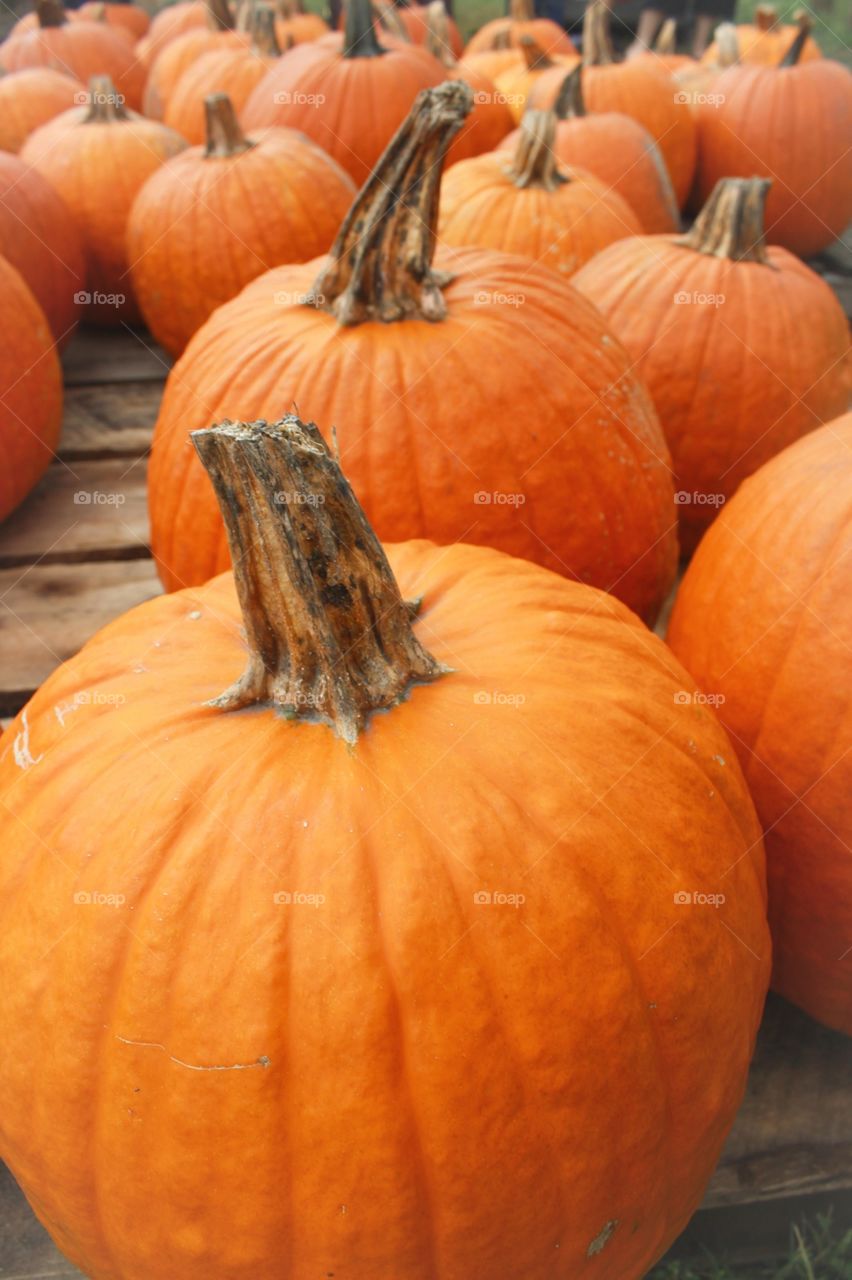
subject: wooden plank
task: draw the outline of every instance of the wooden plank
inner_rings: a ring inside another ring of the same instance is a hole
[[[120,383],[138,381],[163,381],[172,363],[171,359],[154,341],[145,329],[133,330],[124,325],[119,328],[109,330],[85,327],[78,330],[62,357],[64,385],[69,386],[96,383]]]
[[[92,560],[132,559],[147,556],[148,523],[145,484],[145,459],[119,458],[53,464],[39,485],[21,507],[0,527],[0,568],[33,563],[65,563]]]
[[[59,456],[67,461],[88,458],[125,457],[140,456],[148,451],[162,396],[162,383],[153,381],[131,381],[118,384],[95,384],[73,385],[66,388]]]
[[[0,570],[0,669],[3,686],[0,690],[0,715],[15,715],[56,666],[78,651],[88,638],[115,617],[162,591],[151,559],[137,561],[54,565],[41,564],[30,568]]]

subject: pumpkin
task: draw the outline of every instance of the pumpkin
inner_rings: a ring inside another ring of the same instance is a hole
[[[81,16],[91,20],[102,21],[120,30],[128,32],[134,41],[139,40],[147,34],[151,20],[146,10],[137,4],[109,2],[109,0],[90,0],[82,5],[78,11]]]
[[[165,123],[193,144],[200,144],[205,138],[205,98],[212,93],[226,93],[237,113],[241,111],[251,93],[280,55],[272,8],[266,5],[257,5],[253,14],[250,46],[218,49],[204,54],[185,71],[169,96],[164,118]]]
[[[774,179],[767,207],[767,230],[771,240],[807,258],[827,247],[843,232],[852,217],[852,165],[848,164],[852,137],[852,73],[839,63],[825,59],[799,64],[797,60],[809,30],[808,18],[802,18],[798,39],[780,67],[732,66],[713,82],[718,101],[703,106],[698,114],[701,144],[697,182],[703,199],[721,177],[761,175]]]
[[[155,59],[147,78],[144,95],[144,113],[152,119],[164,120],[171,95],[186,72],[206,53],[248,48],[248,34],[233,32],[233,19],[226,0],[207,0],[207,21],[203,27],[193,27],[170,40]]]
[[[777,66],[789,50],[799,32],[799,25],[781,24],[776,7],[770,4],[760,4],[755,8],[754,22],[737,25],[736,32],[741,62],[766,66]],[[821,49],[809,33],[799,54],[799,61],[810,61],[821,57]],[[720,51],[717,40],[710,44],[702,56],[702,61],[711,64],[718,61]]]
[[[350,0],[345,34],[334,33],[317,42],[297,46],[282,56],[252,93],[240,119],[249,131],[279,124],[300,130],[326,150],[360,185],[366,180],[421,89],[439,84],[445,77],[442,65],[421,46],[403,44],[383,35],[380,43],[375,31],[370,0]]]
[[[59,440],[62,412],[62,376],[53,336],[45,316],[24,279],[5,257],[0,256],[0,329],[4,335],[0,348],[0,520],[4,519],[31,491],[47,468]]]
[[[209,10],[203,0],[180,0],[163,8],[153,15],[148,32],[138,42],[136,48],[137,56],[145,71],[149,73],[159,55],[168,44],[188,30],[207,27],[209,20],[208,16]]]
[[[134,290],[147,325],[158,342],[175,356],[181,352],[193,334],[219,305],[236,296],[249,281],[275,265],[311,259],[329,248],[356,191],[350,178],[327,154],[298,132],[273,128],[249,140],[241,132],[228,96],[219,93],[206,99],[207,144],[183,152],[150,176],[135,200],[128,225],[128,253]],[[310,192],[310,207],[305,204],[305,192]]]
[[[417,44],[427,44],[430,33],[428,6],[420,3],[415,3],[397,7],[396,12],[410,40]],[[444,9],[446,16],[445,34],[446,44],[446,52],[457,59],[462,56],[464,45],[460,32],[453,18]],[[436,0],[443,8],[443,0]]]
[[[670,72],[676,72],[693,68],[697,65],[697,60],[690,55],[677,52],[677,19],[669,16],[662,24],[654,44],[653,50],[649,50],[633,55],[648,58],[653,58]]]
[[[520,68],[524,63],[524,57],[519,47],[512,47],[474,53],[465,53],[458,63],[458,69],[460,73],[465,74],[469,71],[484,76],[493,83],[505,71],[510,68]]]
[[[31,135],[21,152],[21,158],[40,172],[60,195],[79,234],[85,259],[88,299],[84,318],[97,323],[111,325],[138,319],[139,313],[132,292],[126,246],[126,226],[133,200],[147,178],[167,159],[185,148],[186,141],[160,123],[146,119],[125,108],[107,77],[92,77],[89,105],[64,113]]]
[[[79,236],[61,199],[49,182],[38,172],[13,155],[0,151],[0,254],[19,271],[43,312],[59,347],[64,346],[75,329],[79,312],[79,303],[76,296],[85,286],[85,267]]]
[[[535,84],[545,72],[560,68],[564,71],[577,65],[578,59],[576,55],[562,55],[555,58],[546,52],[529,35],[520,38],[521,61],[500,73],[495,80],[495,85],[503,100],[507,104],[515,122],[520,122]]]
[[[652,394],[673,456],[681,521],[681,545],[688,550],[747,475],[800,436],[843,410],[849,395],[850,348],[848,328],[842,308],[826,282],[782,248],[764,245],[763,211],[768,181],[730,179],[721,181],[687,237],[652,236],[617,243],[580,271],[572,282],[594,302],[623,343]]]
[[[489,549],[410,542],[383,551],[317,429],[294,420],[224,424],[194,435],[227,517],[237,570],[199,589],[154,599],[114,622],[52,675],[9,729],[0,748],[0,972],[1,1154],[62,1249],[93,1280],[248,1280],[344,1274],[351,1280],[446,1276],[640,1280],[699,1204],[743,1094],[769,974],[763,845],[753,807],[726,735],[714,717],[677,704],[688,677],[660,640],[612,598]]]
[[[552,112],[529,112],[525,114],[512,158],[500,150],[458,163],[445,174],[441,195],[438,234],[442,245],[454,246],[474,245],[523,255],[568,277],[604,247],[623,237],[641,233],[641,223],[625,200],[588,172],[558,166],[554,149],[556,118]]]
[[[582,91],[582,66],[576,66],[564,79],[562,88],[554,104],[556,123],[553,152],[557,164],[586,171],[605,184],[608,190],[625,200],[637,217],[643,231],[650,233],[679,230],[680,222],[676,199],[665,163],[651,136],[634,119],[619,113],[586,114]],[[516,129],[499,143],[502,150],[515,150],[520,135]]]
[[[269,272],[216,312],[195,336],[169,376],[154,439],[148,482],[153,549],[166,587],[202,582],[229,564],[225,535],[202,470],[186,445],[187,430],[224,414],[239,399],[256,415],[283,401],[337,426],[342,456],[372,520],[389,540],[412,535],[486,543],[613,590],[646,618],[654,616],[671,583],[677,558],[669,459],[650,400],[596,311],[547,268],[533,261],[473,248],[435,251],[441,163],[449,139],[470,106],[470,89],[457,81],[424,93],[349,212],[328,258]],[[571,484],[571,503],[561,493],[561,477]]]
[[[60,113],[69,109],[81,101],[86,93],[84,86],[78,81],[60,72],[47,68],[35,68],[0,76],[0,151],[18,152],[31,132]]]
[[[670,623],[669,642],[703,690],[715,696],[719,716],[728,727],[766,833],[770,923],[773,941],[773,987],[818,1020],[852,1035],[852,976],[849,953],[852,907],[849,868],[852,745],[848,673],[852,625],[848,579],[848,557],[852,528],[852,415],[848,414],[804,436],[761,468],[743,486],[707,534],[683,580]]]
[[[696,124],[688,102],[678,91],[677,83],[670,72],[655,59],[637,58],[615,64],[609,36],[609,10],[604,0],[591,0],[585,11],[583,49],[583,90],[587,108],[594,113],[615,112],[631,116],[647,130],[658,145],[668,168],[679,205],[683,206],[690,192],[695,171],[697,142]],[[536,81],[530,93],[529,105],[539,109],[552,107],[564,82],[564,69],[557,67],[543,73]]]
[[[433,0],[427,7],[428,34],[424,45],[444,66],[447,80],[461,79],[473,89],[473,107],[451,143],[446,158],[445,169],[459,161],[493,150],[513,127],[513,116],[492,80],[471,65],[463,67],[450,52],[450,40],[447,29],[447,14],[443,0]]]
[[[713,61],[694,61],[674,71],[680,94],[697,117],[701,104],[716,105],[717,99],[713,91],[715,82],[722,70],[739,62],[740,58],[736,26],[732,23],[722,23],[716,28]]]
[[[0,44],[0,69],[10,72],[40,67],[58,70],[86,84],[93,75],[107,74],[131,109],[141,105],[145,71],[137,61],[131,44],[125,36],[104,23],[81,20],[69,22],[59,0],[35,0],[39,26]]]
[[[303,12],[297,0],[278,0],[277,6],[276,33],[279,44],[283,50],[295,45],[317,39],[329,33],[329,26],[319,14]]]
[[[549,19],[536,18],[532,0],[509,0],[509,17],[494,19],[484,24],[470,39],[465,49],[465,56],[510,47],[519,47],[523,37],[531,37],[544,52],[550,54],[576,54],[575,46],[565,30],[557,23]]]

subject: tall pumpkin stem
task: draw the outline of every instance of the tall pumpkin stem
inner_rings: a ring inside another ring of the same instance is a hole
[[[768,263],[764,238],[764,211],[771,180],[763,178],[728,178],[719,180],[683,243],[696,251],[713,256],[738,261],[750,261],[764,264]]]
[[[89,82],[89,108],[83,120],[84,124],[96,123],[101,124],[117,123],[129,121],[131,116],[124,104],[123,96],[118,94],[111,79],[104,75],[92,76]]]
[[[452,277],[433,268],[441,172],[448,145],[472,107],[473,92],[464,81],[448,82],[422,91],[347,214],[329,255],[329,264],[315,281],[312,305],[330,311],[344,326],[372,320],[390,323],[410,316],[433,321],[443,320],[447,310],[441,290]]]
[[[505,170],[519,188],[541,187],[548,191],[555,190],[570,179],[558,171],[554,151],[557,119],[553,111],[527,110],[522,118],[518,139],[511,165]]]
[[[754,19],[755,26],[762,32],[769,32],[778,22],[778,13],[776,7],[770,4],[760,4],[755,8]]]
[[[583,64],[589,66],[598,66],[612,64],[615,59],[610,37],[609,20],[609,9],[604,0],[593,0],[585,9],[583,28]]]
[[[675,54],[677,44],[677,20],[671,16],[663,22],[654,45],[654,52],[662,56]]]
[[[264,4],[258,4],[253,14],[250,28],[251,36],[251,50],[253,54],[272,58],[280,56],[281,50],[277,37],[275,26],[275,13],[271,6]]]
[[[425,48],[446,67],[451,68],[457,66],[457,61],[452,51],[447,12],[443,0],[433,0],[426,6],[426,37],[424,42]]]
[[[735,65],[740,62],[739,38],[736,25],[732,23],[722,23],[715,29],[714,36],[716,44],[716,63],[719,67],[724,68]]]
[[[36,0],[36,11],[39,27],[42,29],[58,27],[67,23],[67,18],[61,0]]]
[[[555,100],[552,109],[557,121],[581,117],[585,116],[586,112],[582,88],[582,64],[578,64],[565,76]]]
[[[534,3],[533,0],[510,0],[509,9],[509,17],[513,22],[522,23],[527,23],[533,21],[535,17]]]
[[[256,144],[245,137],[239,124],[235,110],[227,93],[215,93],[207,96],[204,101],[206,130],[205,158],[228,158],[251,149]]]
[[[812,26],[810,15],[803,11],[796,14],[796,18],[799,28],[798,33],[780,63],[779,67],[791,67],[797,65],[811,32]]]
[[[412,611],[404,601],[383,550],[339,466],[316,427],[291,415],[274,424],[228,422],[192,433],[193,443],[214,487],[228,533],[236,587],[249,648],[248,666],[240,679],[209,705],[229,711],[257,703],[272,705],[288,717],[325,721],[347,742],[354,743],[372,712],[400,702],[415,683],[433,681],[446,671],[423,647],[412,629]]]
[[[206,0],[208,23],[214,30],[231,31],[234,25],[233,17],[227,0]]]
[[[381,56],[387,51],[379,44],[375,28],[372,0],[348,0],[345,26],[343,56],[347,58],[355,58]]]

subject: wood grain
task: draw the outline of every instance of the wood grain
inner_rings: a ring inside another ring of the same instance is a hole
[[[66,388],[59,456],[69,462],[81,459],[142,456],[148,451],[162,396],[162,383],[153,381],[129,381],[116,385],[83,384]]]
[[[90,383],[113,384],[144,380],[162,383],[167,375],[172,363],[171,359],[144,330],[134,331],[125,325],[120,328],[106,331],[90,327],[81,327],[62,356],[63,376],[65,387]]]

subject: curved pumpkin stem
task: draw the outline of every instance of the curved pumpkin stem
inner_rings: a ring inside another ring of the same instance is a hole
[[[89,82],[89,108],[82,123],[87,124],[93,123],[104,124],[126,122],[132,118],[125,105],[123,97],[116,92],[113,82],[107,75],[92,76]]]
[[[234,20],[227,0],[205,0],[207,10],[208,24],[215,30],[229,31],[234,28]]]
[[[552,109],[557,121],[581,117],[585,116],[586,112],[582,88],[582,64],[578,64],[565,76],[555,100]]]
[[[583,64],[589,66],[609,65],[615,61],[614,53],[610,38],[609,19],[609,9],[604,0],[593,0],[585,9],[583,29]]]
[[[719,180],[683,243],[696,251],[713,256],[738,261],[750,261],[768,265],[764,236],[764,211],[771,180],[763,178],[728,178]]]
[[[330,262],[314,283],[314,305],[329,311],[345,326],[373,319],[387,323],[411,316],[432,321],[442,321],[447,311],[441,290],[452,277],[433,268],[441,173],[448,145],[472,107],[473,92],[464,81],[447,81],[435,88],[422,91],[347,214],[329,255]]]
[[[251,36],[251,52],[256,55],[273,58],[280,56],[281,50],[277,37],[275,26],[275,13],[272,7],[266,4],[258,4],[253,14],[250,28]]]
[[[253,148],[256,144],[245,137],[241,129],[232,103],[227,93],[215,93],[207,96],[204,101],[206,129],[205,158],[229,158]]]
[[[371,0],[348,0],[344,38],[343,57],[349,58],[382,56],[386,51],[379,43],[375,29],[374,17]]]
[[[676,53],[677,37],[677,20],[671,16],[665,20],[661,28],[654,45],[654,52],[660,55],[668,55]]]
[[[778,23],[778,12],[775,6],[771,4],[760,4],[755,8],[754,19],[754,25],[762,32],[767,32],[773,29]]]
[[[527,110],[522,118],[518,140],[511,164],[506,171],[518,188],[541,187],[548,191],[555,190],[561,185],[569,181],[568,177],[557,170],[554,150],[557,119],[553,111]]]
[[[36,9],[38,24],[41,29],[54,28],[66,24],[67,18],[60,0],[37,0]]]
[[[811,16],[802,10],[796,17],[799,28],[798,32],[790,47],[779,64],[780,67],[791,67],[797,65],[803,50],[812,30]]]
[[[457,60],[452,51],[447,12],[443,0],[433,0],[426,6],[426,37],[424,43],[425,48],[446,67],[452,69],[457,65]]]
[[[288,717],[327,722],[344,741],[354,744],[372,712],[400,702],[415,683],[432,682],[447,671],[420,644],[412,628],[412,612],[402,597],[383,550],[353,492],[315,425],[305,424],[292,415],[278,422],[228,423],[193,432],[191,438],[213,484],[227,530],[237,591],[249,649],[248,667],[240,679],[209,705],[228,711],[259,703],[273,706]]]

